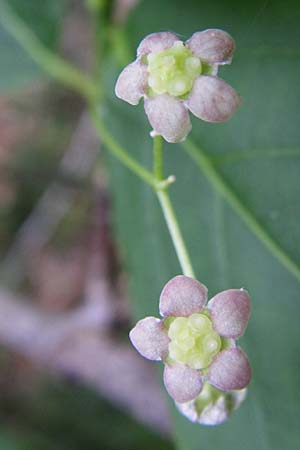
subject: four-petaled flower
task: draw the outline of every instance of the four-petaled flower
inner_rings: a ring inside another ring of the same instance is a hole
[[[117,81],[115,89],[117,97],[133,105],[137,105],[142,97],[144,97],[144,108],[153,129],[153,135],[161,135],[167,141],[172,143],[184,140],[191,129],[191,124],[189,116],[189,110],[197,117],[208,122],[224,122],[230,118],[240,103],[240,98],[236,91],[224,81],[216,76],[218,71],[218,65],[230,64],[235,47],[234,41],[228,33],[218,29],[210,29],[195,33],[184,44],[174,33],[168,32],[153,33],[147,36],[142,40],[137,50],[137,58],[122,71]]]
[[[234,289],[226,290],[218,294],[207,303],[207,288],[198,281],[182,274],[171,279],[164,287],[160,297],[160,313],[163,318],[147,317],[139,321],[130,333],[131,342],[141,355],[148,359],[157,361],[161,360],[165,363],[164,376],[164,383],[168,392],[178,405],[180,410],[189,417],[193,417],[196,400],[199,406],[210,396],[221,404],[224,400],[219,400],[220,391],[228,392],[245,389],[251,378],[251,368],[246,355],[236,344],[236,339],[242,336],[246,328],[250,314],[250,299],[245,289]],[[219,406],[217,414],[221,411]]]

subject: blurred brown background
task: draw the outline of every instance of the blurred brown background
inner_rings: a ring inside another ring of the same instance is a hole
[[[0,96],[0,248],[1,252],[0,323],[1,362],[0,381],[0,449],[110,449],[171,448],[167,440],[170,425],[166,405],[156,380],[153,365],[145,361],[131,348],[127,336],[130,325],[126,283],[111,227],[110,205],[105,168],[102,161],[101,150],[83,103],[77,96],[49,81],[28,84],[18,92],[5,93]],[[91,48],[89,19],[81,0],[71,2],[64,20],[59,47],[62,55],[87,72],[93,64]],[[122,21],[135,2],[121,0],[114,11],[116,21]]]

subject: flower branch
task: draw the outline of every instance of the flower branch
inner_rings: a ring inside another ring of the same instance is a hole
[[[157,194],[183,273],[168,282],[161,293],[160,308],[161,320],[154,317],[147,317],[139,321],[130,333],[130,339],[137,350],[147,359],[164,361],[164,384],[180,412],[192,421],[207,425],[216,425],[227,420],[232,410],[237,408],[245,398],[246,388],[251,379],[251,368],[246,355],[236,344],[236,340],[244,333],[250,314],[250,298],[244,289],[231,289],[220,293],[207,303],[207,288],[197,280],[167,191],[163,189]],[[143,39],[137,50],[137,58],[122,71],[117,81],[115,91],[119,98],[136,106],[143,97],[145,110],[153,130],[150,134],[154,139],[154,172],[157,177],[162,177],[162,137],[170,143],[183,142],[191,130],[189,111],[202,120],[209,122],[224,122],[231,117],[240,103],[240,96],[227,83],[216,76],[219,65],[230,63],[235,46],[233,39],[224,31],[213,29],[195,33],[185,44],[172,32],[152,33]]]

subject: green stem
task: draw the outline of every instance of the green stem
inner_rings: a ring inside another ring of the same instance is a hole
[[[95,98],[98,90],[93,81],[79,70],[63,60],[63,59],[55,55],[44,46],[34,34],[14,12],[10,8],[5,1],[0,0],[0,23],[16,40],[19,44],[43,70],[52,77],[81,94],[85,98],[90,101]]]
[[[300,282],[300,268],[289,256],[264,229],[251,213],[241,202],[230,187],[223,179],[203,150],[199,147],[189,141],[185,141],[182,145],[191,157],[201,169],[207,178],[212,184],[221,197],[223,197],[230,205],[236,213],[245,223],[253,233],[265,246],[278,261]]]
[[[158,200],[159,200],[163,213],[173,244],[184,275],[194,278],[196,278],[190,259],[179,225],[171,202],[167,190],[163,190],[161,191],[157,191]]]
[[[141,179],[149,185],[155,190],[159,189],[160,184],[154,175],[137,162],[135,159],[130,156],[127,152],[113,137],[109,132],[103,122],[99,112],[95,108],[91,108],[90,112],[92,120],[100,140],[105,144],[108,149],[120,162],[134,173]]]
[[[153,170],[154,174],[158,181],[163,179],[163,152],[162,154],[163,148],[163,140],[161,136],[155,136],[153,139]]]
[[[195,278],[195,274],[182,234],[177,218],[168,193],[168,185],[163,188],[158,190],[156,188],[156,193],[161,206],[164,217],[173,243],[183,274],[190,277]],[[154,174],[158,181],[163,180],[163,140],[161,136],[155,136],[153,140],[153,168]]]

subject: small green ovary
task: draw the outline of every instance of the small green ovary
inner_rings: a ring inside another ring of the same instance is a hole
[[[185,364],[194,369],[204,369],[210,365],[214,356],[221,350],[221,337],[213,330],[211,321],[205,314],[194,314],[187,318],[180,317],[173,320],[169,327],[168,334],[170,339],[169,348],[169,357],[172,361]]]
[[[202,390],[198,397],[195,400],[195,406],[198,413],[199,414],[203,413],[204,408],[215,403],[219,398],[220,396],[224,395],[223,392],[215,388],[208,383],[206,381],[203,386]]]
[[[165,93],[178,97],[186,95],[192,89],[195,78],[201,74],[201,62],[199,58],[195,57],[189,49],[185,47],[181,41],[176,41],[171,48],[158,53],[149,54],[147,58],[149,76],[148,81],[151,95],[157,95]]]

